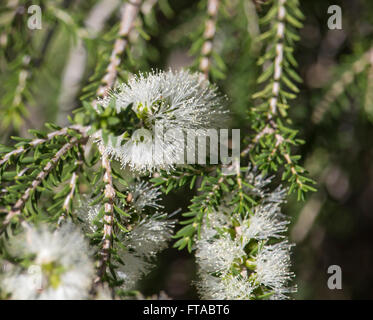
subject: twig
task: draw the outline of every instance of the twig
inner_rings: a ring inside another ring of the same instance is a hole
[[[247,155],[257,144],[262,137],[267,134],[272,134],[276,131],[268,125],[266,125],[253,139],[251,143],[241,152],[241,156],[243,157]]]
[[[270,118],[277,113],[277,108],[280,90],[280,80],[283,72],[282,67],[284,48],[285,22],[284,22],[286,14],[286,10],[284,5],[287,0],[280,0],[279,3],[277,18],[278,19],[277,28],[277,36],[279,40],[275,47],[276,52],[274,64],[274,68],[272,92],[272,96],[269,102],[270,110],[268,113],[268,118]]]
[[[335,82],[330,89],[326,93],[320,103],[317,104],[313,112],[311,119],[313,123],[317,124],[321,122],[330,105],[341,95],[347,86],[352,83],[356,75],[364,71],[367,66],[370,62],[370,57],[373,53],[373,48],[371,48],[360,58],[352,64],[351,68],[343,73],[338,81]]]
[[[32,182],[30,187],[26,189],[26,190],[20,199],[19,198],[13,207],[6,217],[3,223],[3,227],[9,224],[9,223],[13,217],[20,215],[22,210],[32,193],[41,183],[47,176],[56,165],[63,155],[69,151],[79,140],[75,137],[73,137],[70,142],[66,143],[54,156],[45,166],[43,169]]]
[[[239,166],[236,166],[236,179],[239,191],[238,189],[238,191],[240,199],[240,210],[243,202],[243,187],[242,178]]]
[[[107,265],[110,258],[110,249],[112,245],[113,231],[114,209],[114,205],[115,191],[113,186],[111,168],[110,161],[105,154],[103,146],[99,146],[99,150],[102,155],[102,160],[101,164],[105,171],[104,175],[105,189],[104,195],[105,199],[104,211],[105,213],[103,220],[104,220],[104,230],[102,247],[100,253],[101,258],[99,261],[98,271],[98,275],[95,281],[95,285],[101,282],[106,270]]]
[[[121,20],[119,32],[119,36],[116,40],[114,44],[113,50],[110,57],[110,61],[105,74],[101,81],[102,83],[97,92],[98,97],[103,97],[108,94],[108,90],[112,88],[114,84],[117,77],[118,71],[117,69],[121,61],[120,57],[126,48],[128,43],[128,33],[132,30],[134,22],[136,18],[139,11],[139,7],[142,1],[140,0],[132,0],[131,2],[127,2],[123,5],[122,10]]]
[[[208,203],[214,195],[216,190],[217,191],[220,187],[220,186],[223,182],[224,181],[224,177],[220,177],[216,184],[216,185],[213,186],[211,190],[207,195],[205,201],[205,203]]]
[[[282,155],[285,159],[290,168],[290,170],[292,174],[295,178],[295,181],[299,188],[300,189],[302,189],[303,185],[302,181],[300,181],[299,175],[296,169],[296,164],[292,160],[290,154],[286,152],[282,152]],[[303,168],[301,172],[302,174],[303,170]]]
[[[55,137],[65,135],[69,134],[68,133],[68,129],[72,129],[77,131],[85,135],[88,130],[88,127],[84,127],[79,125],[73,125],[71,126],[62,128],[62,129],[47,134],[47,138],[43,139],[35,139],[27,144],[31,147],[26,147],[22,146],[4,155],[2,159],[0,161],[0,166],[9,161],[9,160],[13,155],[17,155],[27,150],[32,147],[34,147],[40,144],[51,140]]]
[[[80,152],[78,152],[78,156],[79,158],[76,162],[77,167],[72,174],[69,185],[70,185],[70,191],[66,197],[63,204],[62,213],[58,220],[57,225],[58,226],[60,226],[62,222],[67,216],[69,211],[70,205],[70,204],[73,200],[74,194],[76,189],[78,178],[78,173],[83,163]]]
[[[208,0],[207,7],[208,18],[205,24],[205,28],[203,36],[205,41],[204,42],[201,53],[202,55],[200,62],[199,69],[203,72],[205,79],[208,79],[208,76],[211,65],[211,56],[213,45],[213,41],[216,31],[216,26],[219,4],[219,0]]]
[[[104,221],[104,230],[102,247],[100,253],[101,259],[100,257],[98,268],[98,275],[94,282],[97,285],[102,282],[102,279],[106,272],[106,268],[110,258],[110,250],[112,246],[113,234],[114,207],[115,191],[113,186],[110,161],[106,154],[103,145],[99,146],[99,151],[102,157],[101,164],[105,171],[104,177],[105,187],[105,205],[104,210],[105,214],[103,219]],[[105,75],[102,80],[103,85],[98,88],[97,95],[100,97],[104,97],[108,94],[108,90],[113,87],[114,84],[117,77],[117,68],[120,63],[120,56],[124,51],[128,43],[127,37],[133,26],[136,17],[139,11],[142,0],[132,0],[132,2],[127,2],[122,8],[122,13],[119,34],[119,38],[115,41],[113,50],[110,58],[110,62]]]
[[[69,193],[65,199],[64,203],[63,208],[64,211],[68,211],[68,209],[69,205],[72,200],[74,192],[76,187],[78,175],[77,174],[75,170],[72,174],[72,176],[70,182],[70,191]]]

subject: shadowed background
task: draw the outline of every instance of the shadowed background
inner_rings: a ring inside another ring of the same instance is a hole
[[[302,155],[303,162],[311,177],[317,181],[317,193],[307,194],[305,202],[297,202],[293,196],[289,198],[283,210],[291,218],[290,238],[296,245],[293,251],[293,268],[298,291],[293,297],[299,299],[373,299],[373,293],[373,160],[373,49],[373,1],[354,0],[336,1],[313,0],[301,2],[301,8],[306,17],[296,49],[295,55],[299,64],[298,71],[303,79],[297,99],[291,102],[290,116],[301,137],[307,142],[297,153]],[[26,137],[28,128],[41,128],[45,121],[56,121],[60,124],[66,124],[66,116],[79,105],[79,92],[92,75],[99,52],[94,42],[88,45],[69,39],[68,28],[52,28],[39,30],[29,48],[38,47],[49,38],[43,65],[33,78],[30,93],[33,97],[25,107],[27,111],[26,121],[16,128],[1,121],[0,143],[10,143],[10,136],[18,134]],[[256,80],[262,72],[255,62],[263,48],[255,39],[259,32],[257,20],[267,9],[263,1],[227,0],[228,11],[219,17],[214,46],[221,56],[225,66],[225,78],[214,74],[213,79],[228,97],[232,116],[231,128],[241,128],[241,136],[251,128],[244,114],[254,103],[250,96],[257,90]],[[156,9],[153,17],[157,22],[156,27],[144,27],[150,39],[145,53],[138,34],[132,35],[132,41],[141,43],[128,61],[128,71],[133,72],[161,68],[190,66],[194,62],[191,45],[198,32],[204,28],[204,18],[197,9],[201,1],[189,0],[169,0],[169,6],[162,0],[163,10]],[[163,291],[173,299],[190,299],[199,298],[192,282],[196,279],[196,268],[193,256],[186,251],[168,249],[159,255],[158,265],[140,284],[140,290],[147,296]],[[64,1],[69,12],[79,11],[78,22],[91,28],[95,32],[107,31],[114,26],[117,0],[101,0],[101,6],[93,10],[96,1]],[[186,189],[165,197],[164,202],[168,213],[181,208],[185,212],[195,190]],[[330,265],[339,265],[342,269],[342,290],[329,290],[327,286],[327,270]],[[342,9],[342,30],[328,30],[327,23],[330,16],[327,12],[329,5],[339,5]],[[8,80],[0,75],[0,95],[6,97]],[[361,71],[358,67],[362,55],[371,52],[370,59]],[[0,26],[6,10],[0,6]],[[20,22],[19,37],[26,35]],[[0,108],[6,108],[6,101],[1,101]],[[0,43],[4,40],[0,28]]]

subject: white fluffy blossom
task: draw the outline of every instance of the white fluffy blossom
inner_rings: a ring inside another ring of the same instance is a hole
[[[267,287],[271,288],[278,297],[285,297],[284,293],[292,292],[293,288],[288,288],[287,284],[291,280],[294,275],[290,270],[291,261],[290,258],[290,253],[291,245],[286,241],[285,241],[271,245],[266,245],[259,249],[258,253],[255,259],[256,269],[257,281]]]
[[[279,205],[271,203],[270,204],[266,204],[255,207],[253,211],[253,215],[248,214],[244,219],[240,219],[240,225],[237,229],[239,235],[240,233],[243,244],[245,245],[252,239],[262,240],[271,238],[284,238],[283,233],[286,232],[289,221],[285,220],[283,216],[280,212]]]
[[[45,227],[27,229],[24,233],[11,240],[10,252],[18,258],[24,259],[29,262],[27,267],[14,265],[6,271],[1,280],[1,285],[5,292],[11,293],[11,299],[40,299],[44,300],[63,299],[84,299],[88,297],[94,274],[94,267],[89,255],[89,247],[82,235],[72,224],[65,224],[58,230],[51,232]]]
[[[76,208],[75,214],[83,221],[82,228],[86,233],[92,233],[96,231],[97,230],[97,226],[94,222],[101,208],[101,204],[91,205],[91,204],[93,200],[89,199],[89,197],[87,196],[83,196],[81,200],[79,202]]]
[[[204,222],[205,222],[202,226],[201,230],[200,239],[203,240],[210,240],[216,237],[221,229],[223,228],[227,228],[231,226],[231,220],[229,216],[225,214],[221,211],[215,211],[206,215]]]
[[[226,273],[231,267],[233,263],[237,260],[239,261],[242,257],[246,255],[240,242],[230,239],[229,235],[226,236],[214,239],[198,241],[196,245],[196,257],[198,261],[200,268],[207,272],[217,272]]]
[[[128,188],[128,194],[131,194],[131,200],[127,199],[127,209],[132,209],[132,211],[136,211],[137,213],[141,213],[146,207],[150,208],[159,209],[163,208],[163,206],[159,204],[160,198],[161,193],[158,187],[152,186],[149,182],[143,181],[139,181],[131,184]],[[94,233],[97,229],[96,220],[102,206],[101,204],[93,204],[95,200],[87,196],[83,196],[79,201],[76,208],[75,212],[79,219],[83,221],[82,227],[84,231],[88,233]],[[124,206],[120,203],[118,203],[119,208]]]
[[[247,278],[237,277],[232,276],[230,272],[233,264],[237,265],[242,263],[242,258],[246,255],[241,243],[235,239],[231,239],[230,234],[222,233],[226,228],[231,227],[231,222],[230,217],[218,210],[207,215],[203,226],[202,226],[200,238],[196,243],[196,258],[199,268],[199,276],[200,280],[197,284],[198,289],[204,299],[248,299],[253,288]]]
[[[120,279],[124,281],[123,286],[127,289],[132,288],[138,279],[149,272],[153,265],[152,260],[158,253],[167,247],[167,243],[172,237],[175,224],[175,220],[166,220],[164,215],[157,214],[152,217],[143,220],[124,236],[124,237],[121,241],[125,248],[121,249],[119,254],[123,264],[118,265],[118,269],[117,273]]]
[[[167,241],[172,237],[175,220],[170,220],[162,219],[159,215],[149,218],[145,219],[138,224],[129,234],[125,242],[128,248],[132,249],[139,255],[149,258],[153,257],[156,253],[162,250],[167,247]]]
[[[218,210],[209,213],[204,217],[199,238],[196,239],[196,258],[199,268],[200,281],[197,286],[203,297],[210,299],[251,299],[259,295],[273,299],[285,299],[287,294],[295,290],[288,285],[294,275],[290,270],[291,263],[290,258],[290,251],[291,245],[284,241],[275,243],[278,239],[283,238],[289,222],[281,212],[280,207],[284,200],[286,190],[280,187],[274,190],[267,188],[272,179],[257,174],[254,170],[249,170],[245,176],[245,192],[256,200],[256,204],[252,207],[250,212],[232,214],[230,205],[235,194],[226,194]]]
[[[253,298],[253,291],[255,288],[251,280],[248,279],[246,275],[242,276],[243,275],[234,276],[231,274],[226,275],[220,278],[203,272],[200,276],[201,280],[197,285],[198,290],[204,299],[227,300],[248,300]]]
[[[153,265],[147,261],[142,257],[141,257],[129,252],[125,252],[127,253],[122,253],[121,258],[125,264],[118,267],[120,267],[117,271],[118,278],[124,281],[122,287],[128,290],[133,288],[138,280],[144,275],[145,275],[152,269]]]
[[[164,207],[158,203],[160,199],[161,192],[158,187],[153,187],[150,183],[143,181],[139,181],[141,182],[137,182],[130,186],[129,190],[132,195],[132,200],[131,204],[136,210],[140,212],[146,207],[151,207],[157,209]]]
[[[140,121],[139,128],[131,134],[130,140],[124,141],[121,135],[104,143],[100,138],[99,132],[94,136],[105,148],[105,152],[120,161],[123,166],[128,166],[133,170],[143,173],[163,169],[167,171],[184,162],[184,151],[188,152],[190,147],[184,144],[185,135],[188,130],[194,130],[194,134],[198,137],[206,137],[208,128],[215,128],[223,123],[226,117],[226,112],[222,106],[223,98],[217,93],[217,89],[197,73],[193,74],[187,71],[171,71],[164,72],[153,72],[132,77],[128,82],[120,85],[107,97],[98,102],[104,109],[111,105],[114,98],[116,112],[119,113],[130,107]],[[127,128],[123,128],[124,133]]]

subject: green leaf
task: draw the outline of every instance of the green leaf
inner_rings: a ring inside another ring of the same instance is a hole
[[[130,217],[131,215],[126,212],[116,205],[114,205],[114,208],[116,212],[125,217]]]

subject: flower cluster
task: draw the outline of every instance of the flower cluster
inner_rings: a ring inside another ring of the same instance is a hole
[[[161,192],[158,187],[154,187],[149,183],[144,181],[140,181],[130,185],[129,190],[132,196],[132,200],[131,203],[133,207],[137,212],[141,212],[145,207],[151,207],[157,209],[163,208],[163,206],[158,203],[160,199]]]
[[[128,188],[127,193],[131,197],[127,204],[127,210],[128,210],[134,213],[139,213],[143,212],[145,208],[161,209],[164,207],[160,204],[161,196],[160,187],[154,187],[148,182],[143,180],[131,183]],[[102,207],[100,204],[94,204],[95,200],[86,195],[85,195],[80,199],[75,212],[76,214],[83,223],[82,226],[83,230],[88,233],[94,233],[97,229],[97,218]],[[118,206],[122,206],[119,202]]]
[[[152,260],[158,253],[167,247],[167,243],[172,237],[175,224],[175,220],[167,220],[165,214],[155,214],[153,217],[143,219],[132,231],[125,234],[121,240],[121,242],[124,246],[120,248],[119,253],[121,263],[119,264],[117,273],[120,279],[123,280],[123,287],[129,289],[133,287],[138,280],[149,272],[153,265]]]
[[[287,231],[288,222],[281,213],[280,206],[284,202],[285,190],[278,188],[272,191],[266,187],[272,179],[263,177],[250,170],[245,178],[248,186],[244,192],[257,195],[257,204],[248,212],[244,215],[227,212],[228,206],[221,205],[220,210],[208,213],[205,218],[202,226],[200,236],[196,242],[196,257],[199,268],[200,281],[198,285],[199,290],[204,298],[215,299],[249,299],[258,298],[285,299],[287,293],[293,292],[294,288],[288,286],[293,274],[290,270],[290,252],[291,246],[284,238],[283,233]]]
[[[64,225],[53,233],[44,226],[38,228],[34,227],[30,227],[22,234],[11,239],[10,245],[8,250],[15,258],[24,260],[22,265],[17,265],[10,263],[6,264],[6,270],[1,279],[1,286],[4,291],[10,295],[12,299],[39,299],[43,300],[66,299],[86,299],[89,295],[94,274],[94,267],[89,254],[89,248],[87,243],[78,229],[69,223]]]
[[[98,101],[101,108],[97,108],[98,112],[103,111],[114,103],[116,112],[120,113],[129,108],[134,112],[139,121],[138,129],[133,132],[127,142],[125,139],[128,132],[124,130],[125,135],[116,136],[104,143],[98,131],[94,136],[105,148],[105,152],[121,162],[122,166],[128,166],[135,171],[142,173],[156,171],[161,169],[169,171],[176,165],[182,163],[185,157],[184,152],[190,151],[184,145],[185,133],[189,130],[194,130],[195,137],[207,137],[207,129],[219,127],[225,122],[227,112],[224,107],[224,98],[218,94],[216,87],[212,85],[198,73],[193,74],[188,71],[171,71],[165,72],[153,72],[132,77],[129,81],[118,86],[110,95]]]
[[[153,260],[159,252],[167,247],[167,243],[172,237],[175,224],[175,220],[168,220],[166,214],[156,211],[153,213],[147,209],[156,210],[164,208],[159,202],[161,193],[158,188],[145,181],[132,182],[126,191],[127,195],[127,199],[126,210],[129,215],[127,218],[123,217],[119,222],[127,227],[127,231],[120,229],[117,230],[116,235],[118,241],[115,247],[118,257],[116,265],[116,269],[117,277],[124,282],[122,287],[127,290],[132,288],[140,278],[148,273],[153,266]],[[77,216],[83,221],[82,225],[84,231],[91,234],[97,231],[98,218],[100,212],[101,206],[96,204],[92,204],[94,200],[90,200],[86,196],[81,202],[76,212]],[[117,206],[122,206],[119,202]]]

